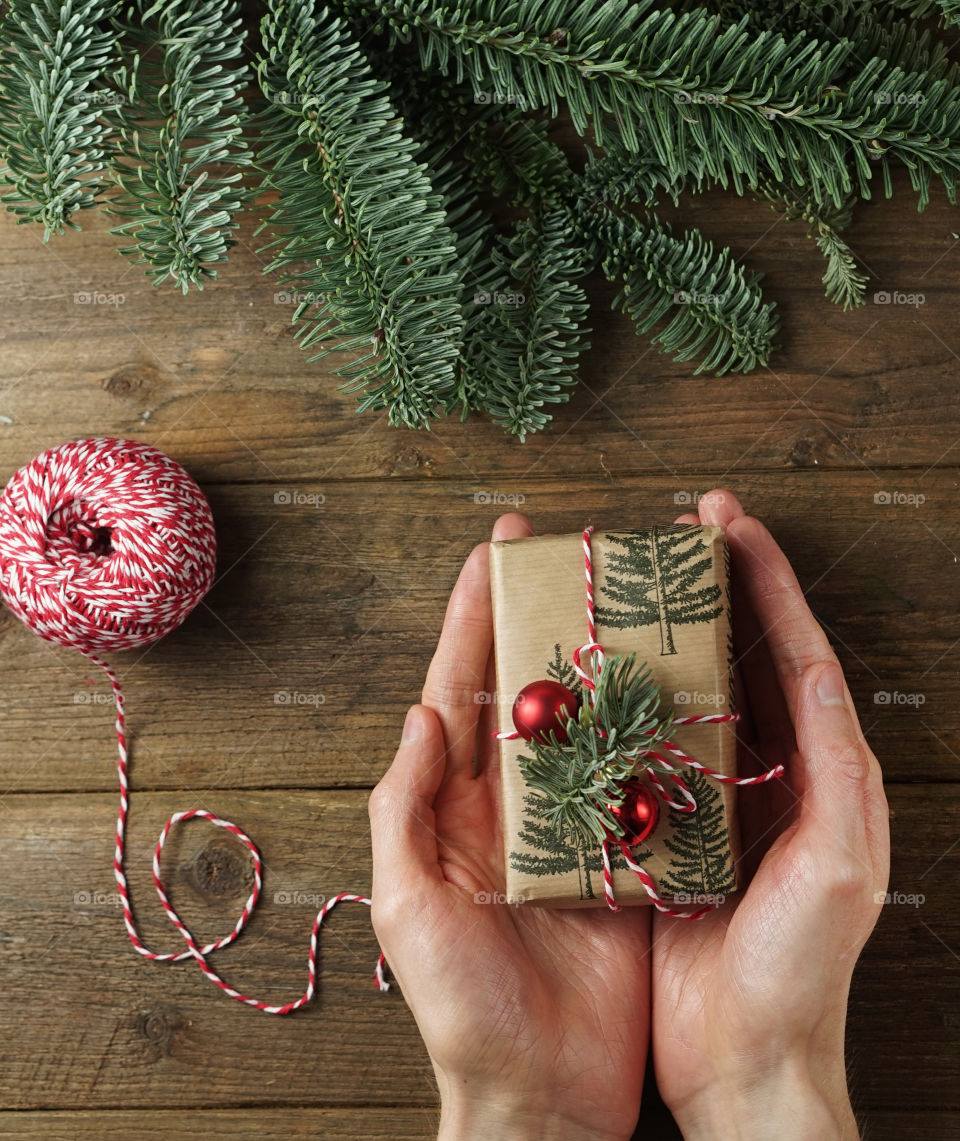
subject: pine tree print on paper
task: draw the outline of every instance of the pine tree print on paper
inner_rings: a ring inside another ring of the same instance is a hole
[[[578,874],[581,900],[596,898],[590,872],[602,873],[602,857],[599,849],[589,850],[567,838],[559,836],[552,826],[542,821],[542,797],[532,792],[523,797],[527,811],[520,837],[524,843],[537,850],[538,854],[510,851],[510,864],[516,871],[533,876],[553,876],[576,870]]]
[[[572,664],[563,658],[560,643],[555,643],[554,652],[554,659],[552,663],[548,664],[546,672],[549,678],[558,682],[566,687],[578,698],[582,696],[581,682]]]
[[[599,624],[617,628],[659,624],[661,637],[661,655],[675,654],[674,626],[693,623],[710,622],[723,612],[720,587],[715,583],[700,587],[696,586],[712,562],[699,526],[675,525],[670,527],[654,527],[650,531],[610,536],[610,541],[623,549],[608,556],[609,568],[603,595],[610,602],[597,608],[596,617]]]
[[[523,797],[527,812],[520,837],[529,847],[537,849],[539,854],[510,851],[510,864],[516,871],[533,876],[553,876],[577,870],[581,899],[596,899],[591,873],[602,874],[602,856],[599,848],[587,849],[566,838],[560,838],[552,827],[542,821],[543,798],[533,792]],[[619,849],[613,845],[610,849],[611,868],[627,868]],[[653,852],[645,846],[631,851],[631,858],[641,863],[651,858]]]
[[[669,874],[660,882],[662,890],[671,894],[684,893],[695,895],[703,893],[716,894],[731,891],[735,888],[729,840],[720,792],[708,777],[694,769],[684,778],[696,801],[697,812],[683,813],[670,808],[671,833],[663,842],[671,854]]]
[[[541,853],[536,855],[526,852],[510,852],[510,865],[523,874],[538,876],[556,875],[577,870],[580,884],[580,899],[593,899],[595,895],[590,872],[602,872],[602,861],[599,851],[592,852],[576,844],[572,838],[558,836],[554,828],[544,822],[542,814],[543,799],[534,792],[523,797],[527,812],[520,837],[525,844]],[[546,676],[569,688],[577,697],[581,695],[580,680],[571,663],[563,657],[560,643],[555,643],[553,660],[546,666]]]

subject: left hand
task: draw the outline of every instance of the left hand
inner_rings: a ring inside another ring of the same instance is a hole
[[[415,1017],[434,1066],[442,1101],[440,1138],[472,1139],[629,1139],[638,1120],[650,1022],[649,908],[567,910],[478,902],[477,895],[505,892],[498,753],[490,705],[477,703],[477,691],[494,691],[488,543],[471,552],[450,599],[439,643],[419,704],[409,710],[397,756],[369,799],[373,854],[372,921],[389,967]],[[499,519],[493,538],[506,539],[531,534],[529,521],[519,514]]]

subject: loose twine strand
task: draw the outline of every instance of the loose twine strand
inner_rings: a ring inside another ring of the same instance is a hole
[[[199,487],[179,464],[153,447],[135,441],[98,437],[51,448],[14,474],[0,498],[0,596],[33,632],[57,644],[77,649],[108,676],[115,704],[120,796],[113,867],[127,932],[135,950],[150,961],[173,963],[193,959],[207,978],[233,999],[269,1014],[285,1015],[304,1007],[315,994],[318,932],[326,916],[341,901],[371,904],[369,897],[344,891],[325,901],[314,920],[310,941],[307,988],[295,1001],[275,1006],[243,994],[222,980],[206,958],[235,941],[253,915],[262,887],[262,859],[256,844],[236,825],[201,808],[173,814],[166,822],[153,851],[152,879],[163,909],[188,948],[180,953],[158,953],[147,948],[139,937],[124,868],[130,796],[124,698],[116,672],[99,654],[150,645],[178,626],[213,584],[217,545],[212,513]],[[199,818],[235,836],[252,853],[254,886],[231,933],[201,947],[173,907],[160,874],[161,853],[174,826]],[[382,951],[373,978],[380,992],[389,990]]]

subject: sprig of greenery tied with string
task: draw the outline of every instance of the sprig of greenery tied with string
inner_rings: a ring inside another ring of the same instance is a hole
[[[526,784],[546,800],[542,817],[560,836],[565,836],[586,847],[597,845],[609,836],[623,837],[624,829],[611,810],[623,803],[625,783],[646,770],[666,774],[677,770],[654,755],[659,745],[670,739],[674,721],[673,711],[661,707],[662,695],[646,664],[636,668],[636,654],[608,656],[599,672],[592,701],[584,700],[574,716],[558,715],[558,727],[565,732],[565,739],[552,729],[546,739],[529,741],[532,754],[518,757]]]

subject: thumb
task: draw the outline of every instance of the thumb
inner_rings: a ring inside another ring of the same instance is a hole
[[[434,800],[445,771],[445,748],[441,724],[435,712],[425,705],[414,705],[408,710],[399,747],[391,766],[372,792],[368,803],[373,853],[373,877],[372,898],[392,905],[420,891],[427,881],[441,881],[435,825]]]

